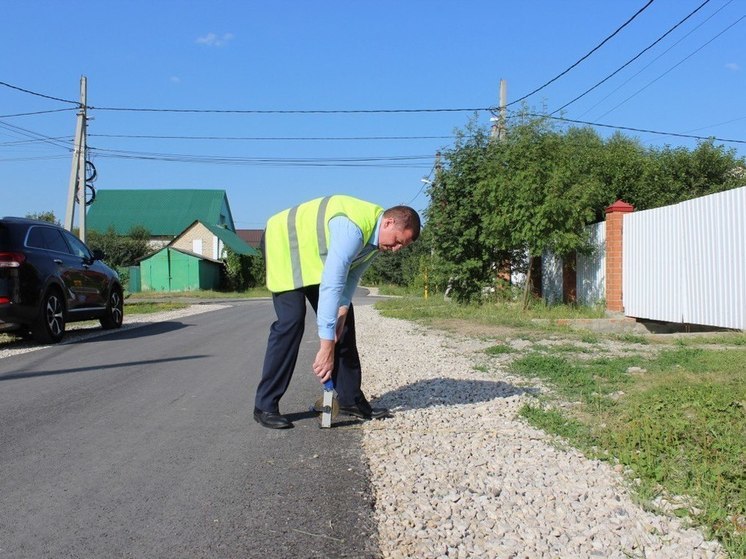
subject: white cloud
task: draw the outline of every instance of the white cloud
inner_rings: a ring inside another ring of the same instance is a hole
[[[726,69],[733,71],[739,71],[741,70],[741,66],[739,64],[735,63],[727,63],[725,66]]]
[[[211,32],[203,36],[197,38],[196,43],[210,47],[220,47],[224,46],[234,38],[234,33],[225,33],[221,35],[216,34]]]
[[[169,81],[174,84],[178,84],[181,83],[181,78],[177,76],[170,76]]]

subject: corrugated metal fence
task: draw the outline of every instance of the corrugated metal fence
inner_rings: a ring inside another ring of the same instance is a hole
[[[606,241],[606,222],[599,222],[588,227],[590,236],[589,240],[594,249],[588,254],[578,254],[576,261],[577,268],[576,283],[576,291],[578,303],[591,306],[597,304],[605,299]]]
[[[600,222],[587,227],[589,234],[589,241],[592,247],[591,253],[585,254],[578,254],[576,260],[576,297],[579,304],[591,306],[604,302],[605,296],[605,263],[606,253],[605,240],[606,222]],[[563,259],[549,251],[545,251],[542,257],[542,292],[544,300],[549,304],[559,303],[563,302]]]
[[[623,245],[623,298],[625,315],[638,318],[740,329],[746,329],[746,215],[746,186],[666,207],[631,213],[624,216]]]

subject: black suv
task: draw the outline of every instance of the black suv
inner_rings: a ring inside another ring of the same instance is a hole
[[[57,343],[64,335],[66,322],[98,319],[104,329],[120,328],[123,320],[123,292],[117,273],[103,263],[100,251],[93,252],[81,241],[69,232],[54,224],[23,218],[5,217],[0,220],[0,330],[15,330],[24,335],[31,334],[35,340],[44,343]]]

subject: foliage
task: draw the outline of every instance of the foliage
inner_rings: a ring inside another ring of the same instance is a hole
[[[431,202],[426,212],[427,225],[435,230],[435,249],[439,259],[433,262],[433,276],[452,287],[455,299],[463,304],[476,300],[490,274],[492,263],[500,259],[493,244],[484,242],[483,223],[484,208],[478,204],[478,186],[488,180],[488,135],[472,122],[464,133],[459,132],[454,148],[443,155],[448,163],[446,171],[439,172],[434,183],[430,185],[429,192]]]
[[[115,268],[124,268],[137,265],[139,259],[153,252],[148,245],[149,233],[141,227],[134,228],[125,236],[119,236],[111,226],[104,234],[91,230],[87,231],[87,237],[86,242],[91,249],[100,249],[105,255],[105,259],[108,265]]]
[[[463,303],[482,301],[484,292],[499,289],[501,270],[527,273],[529,284],[532,259],[547,250],[562,255],[589,250],[587,225],[603,219],[606,206],[621,198],[641,210],[658,207],[739,186],[739,170],[746,166],[746,160],[737,158],[735,152],[708,141],[700,143],[696,149],[643,147],[639,141],[618,133],[605,140],[590,128],[559,128],[547,119],[518,116],[502,142],[492,139],[483,128],[470,121],[464,131],[459,131],[453,148],[444,151],[442,166],[428,191],[430,204],[426,212],[428,226],[432,231],[433,256],[428,264],[431,276],[448,285],[454,300]]]
[[[503,302],[465,305],[445,300],[442,296],[425,298],[412,296],[403,296],[376,302],[376,308],[385,316],[429,322],[456,319],[479,325],[504,325],[544,332],[558,328],[553,321],[559,319],[588,318],[598,318],[603,316],[603,310],[595,307],[560,305],[538,305],[530,307],[524,312],[516,302]]]
[[[226,247],[227,255],[225,261],[223,284],[223,288],[229,291],[241,292],[250,288],[263,286],[265,281],[265,274],[264,261],[262,255],[258,254],[254,256],[239,254]]]
[[[374,285],[378,286],[387,284],[405,287],[416,287],[421,289],[424,281],[422,264],[430,253],[432,238],[429,228],[423,226],[419,239],[414,243],[403,249],[393,252],[385,252],[376,256],[361,279],[361,285]]]
[[[56,217],[53,211],[45,211],[47,212],[34,213],[30,213],[26,214],[25,218],[33,219],[46,222],[55,224],[60,226],[60,221]]]

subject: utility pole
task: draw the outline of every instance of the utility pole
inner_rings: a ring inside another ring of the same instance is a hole
[[[506,130],[507,84],[506,80],[500,79],[500,104],[499,111],[498,134],[498,141],[504,141],[506,134]]]
[[[85,243],[86,191],[86,157],[87,147],[86,143],[87,125],[87,78],[82,75],[80,83],[80,107],[78,112],[73,154],[69,184],[66,214],[64,226],[68,231],[72,231],[73,226],[76,200],[80,207],[78,219],[79,237]]]
[[[499,100],[499,112],[497,117],[493,115],[490,119],[492,123],[491,130],[491,137],[496,139],[499,141],[504,141],[506,134],[506,118],[507,96],[507,84],[506,80],[500,79]]]

